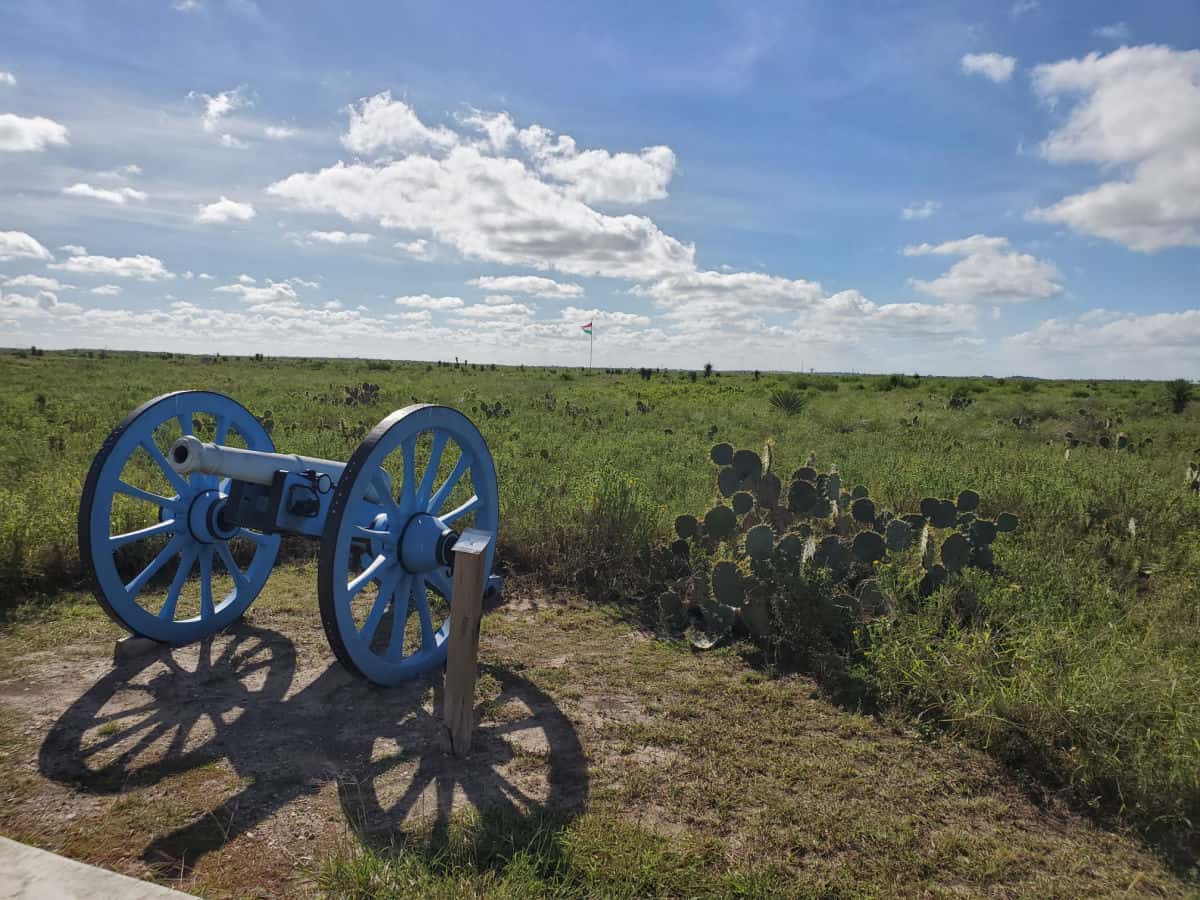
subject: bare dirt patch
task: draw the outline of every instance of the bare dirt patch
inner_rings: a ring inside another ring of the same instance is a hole
[[[934,745],[826,702],[808,678],[763,678],[729,651],[701,655],[639,634],[602,609],[551,602],[512,602],[484,618],[476,748],[466,762],[445,755],[437,710],[440,689],[432,679],[385,690],[355,679],[334,662],[313,611],[268,594],[247,621],[208,642],[113,664],[107,625],[63,631],[58,646],[23,651],[20,633],[0,638],[7,659],[0,671],[0,833],[132,875],[153,878],[208,896],[301,895],[315,892],[319,862],[352,840],[385,846],[416,825],[437,830],[460,808],[610,812],[667,838],[716,842],[718,866],[768,865],[786,871],[797,887],[844,892],[1076,895],[1122,891],[1165,895],[1185,890],[1181,882],[1134,838],[1099,829],[1052,803],[1039,805],[991,759],[955,744]]]

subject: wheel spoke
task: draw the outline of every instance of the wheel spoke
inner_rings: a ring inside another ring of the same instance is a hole
[[[435,431],[430,455],[420,484],[416,493],[415,505],[417,509],[422,509],[427,504],[433,489],[433,483],[438,471],[445,446],[450,435],[446,432]]]
[[[432,586],[448,603],[451,601],[452,587],[451,577],[442,569],[431,571],[426,573],[424,577],[427,585]]]
[[[416,436],[414,435],[401,442],[403,458],[403,470],[401,490],[399,505],[402,516],[406,516],[415,510],[415,450]]]
[[[193,435],[193,418],[191,412],[181,413],[176,415],[181,431],[181,435],[186,436]]]
[[[238,537],[245,538],[260,546],[266,546],[272,542],[274,536],[253,531],[243,527],[237,530],[233,536]]]
[[[120,547],[161,534],[174,533],[176,526],[175,519],[167,519],[153,525],[133,531],[110,536],[109,541],[111,549],[115,550]]]
[[[158,466],[172,486],[182,495],[190,489],[186,480],[170,466],[162,451],[152,439],[147,438],[142,440],[141,445],[151,458]]]
[[[200,615],[202,620],[207,619],[215,614],[212,593],[212,569],[213,551],[211,545],[203,548],[200,553],[200,588],[201,592]]]
[[[175,504],[174,500],[131,485],[119,479],[114,491],[136,499],[142,500],[160,507],[173,508]]]
[[[125,585],[125,591],[131,598],[137,595],[145,585],[166,563],[173,556],[180,552],[182,541],[177,534],[167,544],[141,572],[131,581]]]
[[[427,589],[424,578],[422,576],[419,588],[414,592],[421,628],[421,646],[422,650],[432,649],[436,644],[435,634],[428,599]]]
[[[391,662],[398,662],[403,659],[404,641],[404,635],[409,614],[410,600],[413,591],[414,581],[413,576],[409,575],[404,579],[400,590],[396,591],[393,607],[393,618],[390,638],[386,653],[387,660]]]
[[[376,631],[396,589],[396,583],[399,578],[399,572],[393,571],[381,579],[378,594],[363,626],[359,632],[359,637],[369,645],[373,639]]]
[[[214,443],[218,445],[224,445],[228,437],[229,426],[230,424],[227,416],[223,415],[218,415],[216,419],[214,439]]]
[[[382,569],[389,565],[391,561],[387,555],[380,553],[357,577],[347,584],[348,599],[353,597],[371,580],[375,579]]]
[[[440,517],[443,524],[449,524],[473,511],[481,504],[478,495],[473,495],[469,500],[450,512]]]
[[[395,537],[388,531],[375,529],[360,525],[355,525],[352,530],[353,536],[360,537],[371,540],[376,540],[388,543],[395,543]]]
[[[383,506],[391,519],[398,521],[401,517],[399,508],[391,493],[391,489],[385,472],[378,468],[372,476],[370,484],[377,496],[379,504]]]
[[[450,474],[431,499],[426,506],[426,512],[436,513],[449,496],[459,480],[472,462],[471,458],[464,448],[458,460]]]
[[[246,576],[237,565],[227,544],[223,542],[216,545],[217,552],[225,568],[234,581],[236,590],[240,591],[244,589],[248,586],[248,580]]]
[[[173,621],[177,604],[182,588],[192,569],[196,560],[197,553],[193,546],[183,549],[175,576],[168,590],[166,599],[158,615],[159,619]]]

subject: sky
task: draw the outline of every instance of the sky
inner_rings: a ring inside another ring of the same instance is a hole
[[[569,3],[291,2],[264,0],[5,0],[0,22],[0,346],[69,347],[586,365],[591,321],[596,366],[891,372],[1089,377],[1200,378],[1200,14],[1193,0],[1118,3],[1021,0],[1014,2]]]

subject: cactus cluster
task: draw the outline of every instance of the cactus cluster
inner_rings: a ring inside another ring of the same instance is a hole
[[[1185,483],[1189,491],[1200,494],[1200,463],[1196,462],[1190,462],[1187,470]]]
[[[818,473],[815,457],[791,474],[786,487],[772,470],[772,445],[769,441],[762,454],[720,442],[711,448],[710,459],[717,467],[717,502],[701,517],[685,514],[675,520],[676,539],[671,549],[682,573],[659,597],[664,620],[677,626],[690,622],[689,637],[697,647],[708,648],[738,629],[761,641],[768,641],[779,621],[772,605],[784,582],[810,569],[820,569],[831,584],[821,621],[835,622],[893,614],[894,606],[875,577],[878,565],[890,560],[924,569],[919,591],[927,596],[966,567],[993,568],[992,545],[999,535],[1017,529],[1017,516],[1004,512],[991,519],[982,515],[980,494],[967,488],[952,500],[932,497],[921,500],[919,512],[900,514],[881,508],[864,484],[845,488],[836,467]]]
[[[511,415],[511,410],[503,406],[502,402],[498,400],[491,404],[481,400],[478,406],[479,411],[486,419],[501,418],[506,418]]]

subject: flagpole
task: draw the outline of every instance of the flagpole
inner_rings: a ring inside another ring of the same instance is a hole
[[[592,368],[592,355],[594,340],[594,330],[589,332],[589,365],[588,363],[589,372]]]

